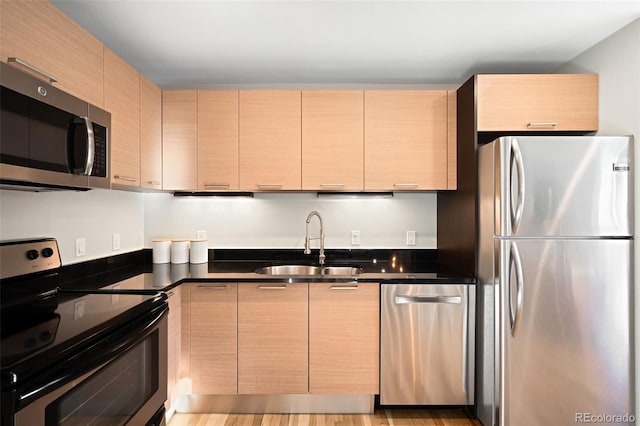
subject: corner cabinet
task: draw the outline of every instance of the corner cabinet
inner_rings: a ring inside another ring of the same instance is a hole
[[[238,393],[251,395],[260,394],[307,394],[308,387],[308,283],[242,283],[238,289]]]
[[[155,189],[159,190],[162,189],[162,96],[160,88],[144,76],[140,75],[140,176],[140,184],[141,188]]]
[[[202,283],[200,284],[190,284],[190,376],[192,380],[192,390],[194,394],[237,394],[237,317],[238,285],[234,283]]]
[[[111,148],[110,152],[111,158],[111,184],[140,187],[140,75],[137,71],[109,49],[104,48],[105,75],[105,109],[111,113]]]
[[[241,189],[251,191],[301,190],[301,92],[286,90],[271,91],[267,90],[248,90],[239,92],[239,184]]]
[[[476,75],[477,132],[511,131],[595,131],[598,127],[598,76],[594,74],[517,74],[513,75]]]
[[[338,191],[361,191],[364,187],[363,179],[364,169],[363,153],[364,149],[364,91],[318,91],[302,91],[302,190]]]
[[[314,283],[309,286],[309,394],[379,394],[379,296],[380,288],[378,283]]]
[[[446,90],[411,90],[397,91],[377,90],[364,92],[364,163],[365,167],[364,180],[365,190],[399,191],[414,190],[443,190],[448,188],[448,98]]]
[[[197,90],[173,90],[162,92],[162,127],[163,149],[163,190],[194,190],[197,186],[197,156],[198,152],[197,143]]]

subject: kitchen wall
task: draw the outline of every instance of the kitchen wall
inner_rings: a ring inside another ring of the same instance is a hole
[[[260,193],[251,198],[174,197],[170,194],[144,194],[145,212],[144,216],[145,232],[145,244],[148,248],[153,238],[195,238],[198,230],[206,231],[210,248],[302,248],[304,244],[306,217],[313,210],[319,211],[323,217],[326,248],[406,248],[406,231],[416,231],[416,248],[436,248],[436,193],[397,193],[391,198],[317,198],[315,193]],[[361,245],[351,246],[351,230],[360,231]],[[319,233],[317,219],[313,217],[310,227],[310,235],[315,236]],[[312,242],[314,248],[319,242]]]
[[[0,240],[36,237],[56,237],[60,247],[62,261],[65,265],[139,249],[144,246],[144,202],[142,194],[129,192],[94,189],[87,192],[66,191],[41,193],[0,190]],[[84,237],[86,241],[86,256],[75,257],[75,241],[76,237]],[[121,250],[112,251],[112,237],[113,233],[120,233]]]
[[[633,135],[635,140],[635,218],[636,230],[640,225],[640,196],[637,191],[640,187],[640,173],[638,169],[640,161],[640,51],[638,44],[640,37],[640,18],[581,54],[558,70],[562,73],[587,72],[598,73],[600,89],[599,135]],[[635,290],[636,317],[635,336],[636,342],[640,342],[640,291]],[[640,281],[640,249],[635,249],[635,281],[637,290]],[[636,418],[640,418],[640,392],[636,392]],[[640,365],[640,348],[636,346],[636,365]],[[636,369],[636,387],[640,382],[640,369]]]

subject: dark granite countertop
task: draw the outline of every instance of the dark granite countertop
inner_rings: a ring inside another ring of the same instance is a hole
[[[362,273],[351,276],[320,275],[278,276],[259,274],[255,271],[263,266],[289,264],[313,265],[317,258],[317,250],[310,255],[303,255],[301,250],[209,250],[209,263],[195,264],[152,264],[151,259],[151,250],[145,249],[139,251],[63,267],[60,273],[60,288],[166,291],[186,282],[352,282],[367,282],[421,284],[476,284],[476,278],[437,264],[437,250],[328,250],[326,266],[356,266],[362,269]]]

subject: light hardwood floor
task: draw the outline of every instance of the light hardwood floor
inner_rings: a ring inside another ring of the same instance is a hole
[[[410,425],[447,426],[482,426],[480,421],[469,419],[462,409],[436,409],[420,410],[416,409],[406,410],[392,409],[394,410],[378,410],[373,414],[362,414],[346,415],[334,414],[330,415],[310,414],[250,414],[246,415],[230,414],[185,414],[175,413],[168,426],[233,426],[237,425],[256,426],[343,426]]]

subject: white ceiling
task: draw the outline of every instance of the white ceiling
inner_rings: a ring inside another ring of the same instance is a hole
[[[58,7],[140,71],[163,88],[182,88],[292,84],[303,87],[311,85],[444,84],[460,84],[475,72],[550,72],[640,16],[640,0],[614,1],[603,0],[537,1],[504,0],[500,1],[364,1],[278,1],[92,0],[50,0]]]

